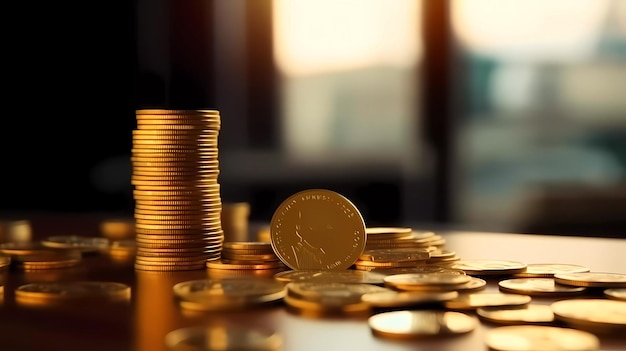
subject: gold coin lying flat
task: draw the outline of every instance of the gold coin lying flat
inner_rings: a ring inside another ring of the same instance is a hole
[[[600,344],[599,338],[589,332],[566,328],[547,326],[538,326],[527,325],[523,326],[505,326],[492,329],[487,332],[486,343],[491,350],[498,351],[535,351],[539,350],[546,351],[594,351],[599,350]]]
[[[0,269],[3,269],[9,266],[11,262],[11,257],[7,255],[3,254],[0,254]]]
[[[530,296],[526,295],[502,293],[484,292],[478,292],[480,293],[461,294],[458,298],[444,302],[445,306],[450,309],[458,309],[465,310],[476,309],[482,307],[502,307],[506,306],[513,307],[522,307],[528,305],[532,300]]]
[[[106,249],[110,244],[110,240],[103,237],[71,235],[61,235],[57,236],[51,236],[41,242],[44,246],[55,248],[70,249],[75,249],[84,252],[91,252]]]
[[[603,292],[604,295],[609,298],[619,300],[626,301],[626,288],[621,289],[615,288],[611,288],[609,289],[605,289]]]
[[[464,260],[458,261],[452,264],[451,268],[461,269],[470,275],[504,275],[520,273],[526,270],[526,264],[522,262],[503,260],[481,259],[475,260]]]
[[[404,339],[439,336],[449,336],[469,333],[475,329],[478,323],[476,318],[460,312],[426,311],[393,311],[376,314],[368,318],[368,323],[374,335],[384,337]]]
[[[581,272],[579,273],[563,273],[555,274],[554,278],[555,282],[561,284],[586,287],[617,288],[626,288],[626,274],[606,272]]]
[[[554,302],[550,305],[556,319],[560,320],[578,329],[588,329],[600,333],[626,332],[626,302],[607,299],[573,299],[561,300]]]
[[[425,249],[419,249],[399,248],[397,249],[368,249],[363,252],[359,258],[361,260],[379,262],[377,261],[387,262],[391,261],[395,262],[428,260],[430,257],[430,252]]]
[[[361,296],[361,300],[367,303],[374,307],[387,308],[409,307],[421,304],[427,304],[440,302],[450,300],[458,297],[458,291],[452,291],[430,292],[408,291],[398,291],[390,290],[386,292],[381,292],[367,293]]]
[[[326,282],[337,283],[357,283],[379,285],[383,285],[385,275],[375,272],[351,270],[336,271],[316,270],[289,270],[277,273],[273,276],[277,280],[284,283],[300,281]]]
[[[32,283],[19,286],[15,291],[16,298],[44,299],[49,300],[64,300],[108,298],[113,299],[130,299],[131,288],[127,285],[122,283],[102,281],[76,281],[74,282],[48,282]]]
[[[277,256],[289,267],[296,270],[317,269],[337,270],[348,269],[357,260],[364,250],[366,241],[365,223],[360,213],[353,203],[343,196],[333,191],[322,189],[312,189],[296,193],[284,200],[275,211],[271,220],[271,244]]]
[[[428,290],[434,286],[440,287],[442,286],[449,287],[451,291],[457,286],[467,283],[471,280],[471,277],[467,275],[452,274],[444,273],[429,273],[425,274],[415,273],[409,273],[405,274],[399,274],[387,276],[384,279],[385,285],[400,290]]]
[[[514,274],[513,276],[521,278],[526,277],[530,278],[533,277],[552,277],[556,274],[565,273],[571,273],[588,272],[590,269],[587,267],[573,264],[553,263],[534,263],[530,264],[527,264],[526,271]]]
[[[585,292],[587,288],[581,287],[564,285],[555,283],[554,279],[550,278],[515,278],[511,279],[506,279],[498,282],[499,290],[503,292],[523,294],[533,296],[566,296],[577,295]]]
[[[550,306],[538,304],[530,304],[523,308],[479,308],[475,311],[479,317],[479,319],[496,324],[516,325],[523,324],[547,325],[554,322],[554,315]]]
[[[230,350],[271,351],[277,351],[282,349],[283,341],[281,336],[275,332],[271,331],[234,326],[199,326],[177,329],[170,332],[165,336],[165,343],[169,350],[174,351],[197,351]]]

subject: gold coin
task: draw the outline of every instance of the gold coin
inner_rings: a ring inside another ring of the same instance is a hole
[[[179,351],[235,350],[268,351],[278,351],[283,349],[283,341],[281,335],[273,331],[237,326],[199,326],[197,327],[188,327],[174,330],[166,334],[165,341],[168,350]]]
[[[522,325],[506,326],[497,327],[487,331],[486,339],[486,343],[490,350],[499,351],[535,351],[539,350],[546,351],[595,351],[599,350],[600,344],[599,338],[588,332],[567,328],[548,326]]]
[[[445,302],[445,307],[452,309],[470,310],[482,307],[502,307],[507,306],[512,307],[516,306],[521,307],[528,305],[531,301],[531,297],[527,295],[503,293],[485,292],[477,292],[479,293],[460,294],[458,298],[451,300]]]
[[[262,261],[254,262],[238,261],[234,261],[223,259],[219,259],[206,262],[206,267],[210,269],[223,270],[256,270],[273,269],[278,268],[284,266],[283,262],[277,261]]]
[[[99,226],[101,234],[105,237],[111,240],[118,240],[132,237],[134,234],[134,222],[133,218],[111,218],[101,221]]]
[[[45,282],[25,284],[18,287],[15,291],[16,298],[26,298],[49,299],[58,300],[94,298],[101,298],[126,299],[130,298],[131,290],[130,286],[122,283],[103,281],[75,281],[73,282]]]
[[[219,280],[207,279],[202,279],[186,281],[178,283],[173,286],[173,291],[176,296],[185,300],[204,298],[233,298],[246,297],[258,295],[265,295],[277,293],[286,293],[285,285],[271,278],[240,278],[238,279]]]
[[[459,296],[457,291],[428,292],[408,291],[398,291],[390,290],[386,292],[365,293],[360,299],[374,307],[383,308],[388,308],[409,307],[422,304],[427,304],[436,303],[453,299]]]
[[[154,115],[159,116],[166,115],[183,115],[181,116],[204,114],[220,114],[220,110],[210,109],[138,109],[135,111],[137,118],[141,118],[143,114],[144,115]]]
[[[471,276],[471,278],[469,282],[459,285],[454,287],[454,290],[460,293],[471,293],[479,291],[485,289],[487,285],[487,282],[483,279],[476,277]]]
[[[477,308],[476,312],[480,319],[489,322],[496,324],[505,324],[510,325],[529,324],[546,325],[554,323],[554,315],[550,306],[546,305],[536,304],[531,303],[524,308]]]
[[[7,254],[0,254],[0,269],[4,269],[10,265],[11,261],[11,257],[6,255]]]
[[[336,271],[320,270],[288,270],[274,274],[274,279],[275,279],[284,283],[302,281],[322,282],[331,283],[356,283],[378,285],[383,285],[385,275],[376,272],[349,270]]]
[[[467,275],[452,274],[446,273],[429,273],[425,274],[417,273],[407,273],[405,274],[400,274],[385,276],[384,281],[385,285],[400,290],[423,290],[433,286],[446,286],[453,290],[457,286],[470,282],[471,277]]]
[[[578,329],[589,329],[599,333],[626,332],[626,302],[614,300],[606,299],[579,298],[575,299],[560,300],[552,303],[550,306],[556,318]]]
[[[536,278],[545,277],[552,277],[556,274],[563,273],[570,273],[589,272],[590,269],[587,267],[573,264],[555,263],[532,263],[527,265],[526,270],[523,272],[517,273],[513,275],[514,277],[525,278],[525,277],[529,278],[538,277]]]
[[[9,242],[5,243],[0,243],[0,253],[10,256],[25,255],[32,255],[40,253],[43,251],[52,254],[59,252],[61,253],[66,252],[65,249],[53,248],[45,246],[40,242]]]
[[[336,300],[336,304],[344,304],[362,302],[361,298],[363,294],[370,293],[385,292],[390,289],[372,284],[354,283],[325,282],[311,281],[297,281],[295,282],[290,282],[285,285],[287,289],[287,295],[300,299],[308,301]]]
[[[506,279],[498,282],[499,290],[503,292],[520,294],[534,296],[551,296],[558,297],[575,295],[580,294],[585,292],[587,288],[581,287],[564,285],[560,284],[556,284],[553,278],[515,278],[511,279]]]
[[[364,220],[357,208],[347,198],[333,191],[322,189],[312,189],[296,193],[285,199],[275,211],[271,220],[271,244],[278,257],[289,267],[293,269],[316,269],[341,270],[349,268],[359,257],[365,247],[366,237]]]
[[[626,301],[626,288],[621,289],[617,288],[610,288],[604,290],[603,293],[606,297],[613,299],[619,300]]]
[[[364,250],[358,259],[368,261],[380,261],[387,262],[392,261],[396,262],[409,261],[420,261],[430,259],[430,252],[424,249],[404,249],[400,248],[398,249],[372,249]]]
[[[150,265],[134,263],[134,269],[138,271],[166,272],[184,271],[201,270],[205,268],[204,263],[200,264],[200,263],[192,265],[184,265],[180,264],[170,265]]]
[[[462,275],[466,275],[465,271],[458,269],[454,269],[446,267],[432,266],[418,266],[414,267],[409,267],[393,268],[377,270],[378,273],[388,275],[400,274],[415,273],[421,274],[436,273],[444,273]]]
[[[470,275],[506,275],[520,273],[526,270],[526,264],[522,262],[503,260],[481,259],[475,260],[462,260],[454,263],[451,268],[461,269]]]
[[[316,301],[311,301],[287,295],[283,299],[287,308],[285,309],[289,312],[296,313],[302,316],[318,318],[341,316],[360,316],[369,315],[371,310],[371,306],[363,301],[346,300],[340,296],[334,297],[326,297]]]
[[[103,237],[71,235],[61,235],[57,236],[51,236],[41,242],[44,246],[56,248],[71,249],[75,249],[84,252],[91,252],[106,249],[110,244],[110,240]]]
[[[268,250],[273,252],[270,243],[253,241],[229,241],[224,243],[224,249],[241,250],[261,250],[266,251]]]
[[[577,286],[588,287],[613,288],[626,288],[626,274],[606,272],[581,272],[579,273],[559,273],[554,275],[554,281],[560,284]]]
[[[477,327],[478,323],[476,318],[460,312],[446,311],[391,311],[373,315],[368,319],[368,323],[374,335],[381,337],[404,339],[409,339],[425,337],[458,335],[468,333],[472,331]]]

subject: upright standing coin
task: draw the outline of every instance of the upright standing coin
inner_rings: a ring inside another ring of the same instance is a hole
[[[316,269],[333,270],[340,270],[347,269],[355,263],[361,255],[365,247],[366,241],[366,232],[364,220],[360,213],[353,203],[343,196],[333,191],[321,189],[312,189],[296,193],[284,200],[276,210],[271,220],[271,227],[270,231],[272,248],[283,263],[294,270],[312,270]]]
[[[599,350],[600,343],[598,338],[593,334],[583,331],[567,328],[544,326],[519,325],[517,326],[505,326],[492,329],[487,332],[486,342],[490,350],[499,351],[535,351],[539,350],[554,351],[592,351]]]

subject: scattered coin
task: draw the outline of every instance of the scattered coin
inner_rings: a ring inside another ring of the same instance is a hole
[[[486,292],[477,292],[479,293],[461,294],[455,299],[444,302],[445,307],[452,309],[468,310],[483,307],[502,307],[506,306],[513,307],[513,306],[522,307],[528,305],[531,301],[531,296],[526,295],[502,293]]]
[[[480,276],[485,275],[510,275],[523,272],[526,270],[526,264],[522,262],[505,260],[481,259],[476,259],[474,260],[461,260],[456,262],[451,265],[451,268],[460,269],[469,275],[476,275]]]
[[[282,350],[283,340],[281,336],[275,332],[271,331],[254,328],[247,328],[239,326],[198,326],[178,329],[169,332],[165,337],[165,344],[170,351],[216,351],[237,350],[260,351],[275,351]]]
[[[489,322],[497,324],[517,325],[522,324],[530,324],[547,325],[554,322],[554,313],[549,305],[535,304],[532,303],[523,308],[477,308],[476,312],[480,319]]]
[[[378,285],[383,285],[385,275],[377,272],[353,270],[332,271],[322,270],[288,270],[274,274],[274,278],[284,283],[300,281],[326,282],[343,283],[358,283]]]
[[[549,296],[558,297],[576,295],[584,293],[587,288],[582,287],[558,284],[556,284],[553,278],[515,278],[511,279],[506,279],[498,282],[499,290],[503,292],[521,294],[533,296]]]
[[[586,299],[581,298],[573,299],[561,300],[554,302],[550,305],[556,319],[560,320],[577,329],[587,330],[596,334],[617,334],[626,332],[626,302],[607,299]]]
[[[365,223],[359,211],[350,200],[333,191],[322,189],[310,189],[293,194],[282,202],[275,211],[271,220],[271,244],[277,256],[290,268],[296,270],[313,270],[317,269],[336,270],[348,269],[360,256],[365,248],[366,238]]]
[[[107,249],[110,243],[109,239],[102,237],[83,236],[75,235],[69,235],[65,236],[61,235],[62,236],[52,236],[40,242],[45,246],[53,248],[72,249],[79,250],[86,253],[99,251]]]
[[[72,282],[45,282],[24,284],[15,289],[15,295],[16,301],[27,303],[44,304],[75,301],[98,301],[102,300],[119,301],[127,301],[130,299],[131,289],[128,285],[116,282],[98,281],[76,281]]]
[[[405,339],[410,339],[423,337],[446,336],[465,334],[474,330],[478,324],[477,319],[461,312],[445,311],[396,311],[379,313],[369,317],[368,323],[374,335],[383,337]]]
[[[535,277],[552,277],[556,274],[565,273],[574,273],[587,272],[591,270],[587,267],[573,264],[555,263],[530,263],[532,264],[527,264],[526,271],[514,274],[513,273],[513,277],[517,277],[522,278],[526,277],[530,278]]]
[[[626,301],[626,288],[622,289],[616,288],[612,288],[608,289],[605,289],[603,292],[606,297],[613,299],[619,300]]]
[[[435,290],[439,291],[444,290],[453,290],[457,287],[470,282],[471,277],[467,275],[463,275],[444,273],[429,273],[425,274],[415,273],[407,273],[385,276],[384,281],[385,285],[398,290],[411,290],[415,291],[420,290],[422,291]]]
[[[505,326],[497,327],[487,331],[486,342],[490,350],[499,351],[536,351],[540,350],[551,351],[595,351],[599,350],[600,344],[599,338],[588,332],[567,328],[548,326],[520,325],[522,326]]]
[[[389,290],[389,291],[366,293],[361,296],[362,301],[367,303],[374,307],[383,308],[409,307],[422,304],[439,303],[437,302],[447,301],[458,297],[458,291],[452,291],[431,292],[413,291],[399,291]]]
[[[554,279],[556,283],[567,285],[586,287],[613,288],[626,288],[626,274],[606,272],[580,272],[578,273],[563,273],[555,274]]]

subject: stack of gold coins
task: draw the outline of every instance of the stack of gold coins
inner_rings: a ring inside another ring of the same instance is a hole
[[[207,261],[219,259],[224,236],[221,224],[221,200],[219,183],[218,138],[221,122],[219,110],[188,110],[142,109],[136,111],[137,128],[133,130],[132,173],[133,197],[135,201],[135,233],[136,247],[135,270],[172,271],[204,269]]]

